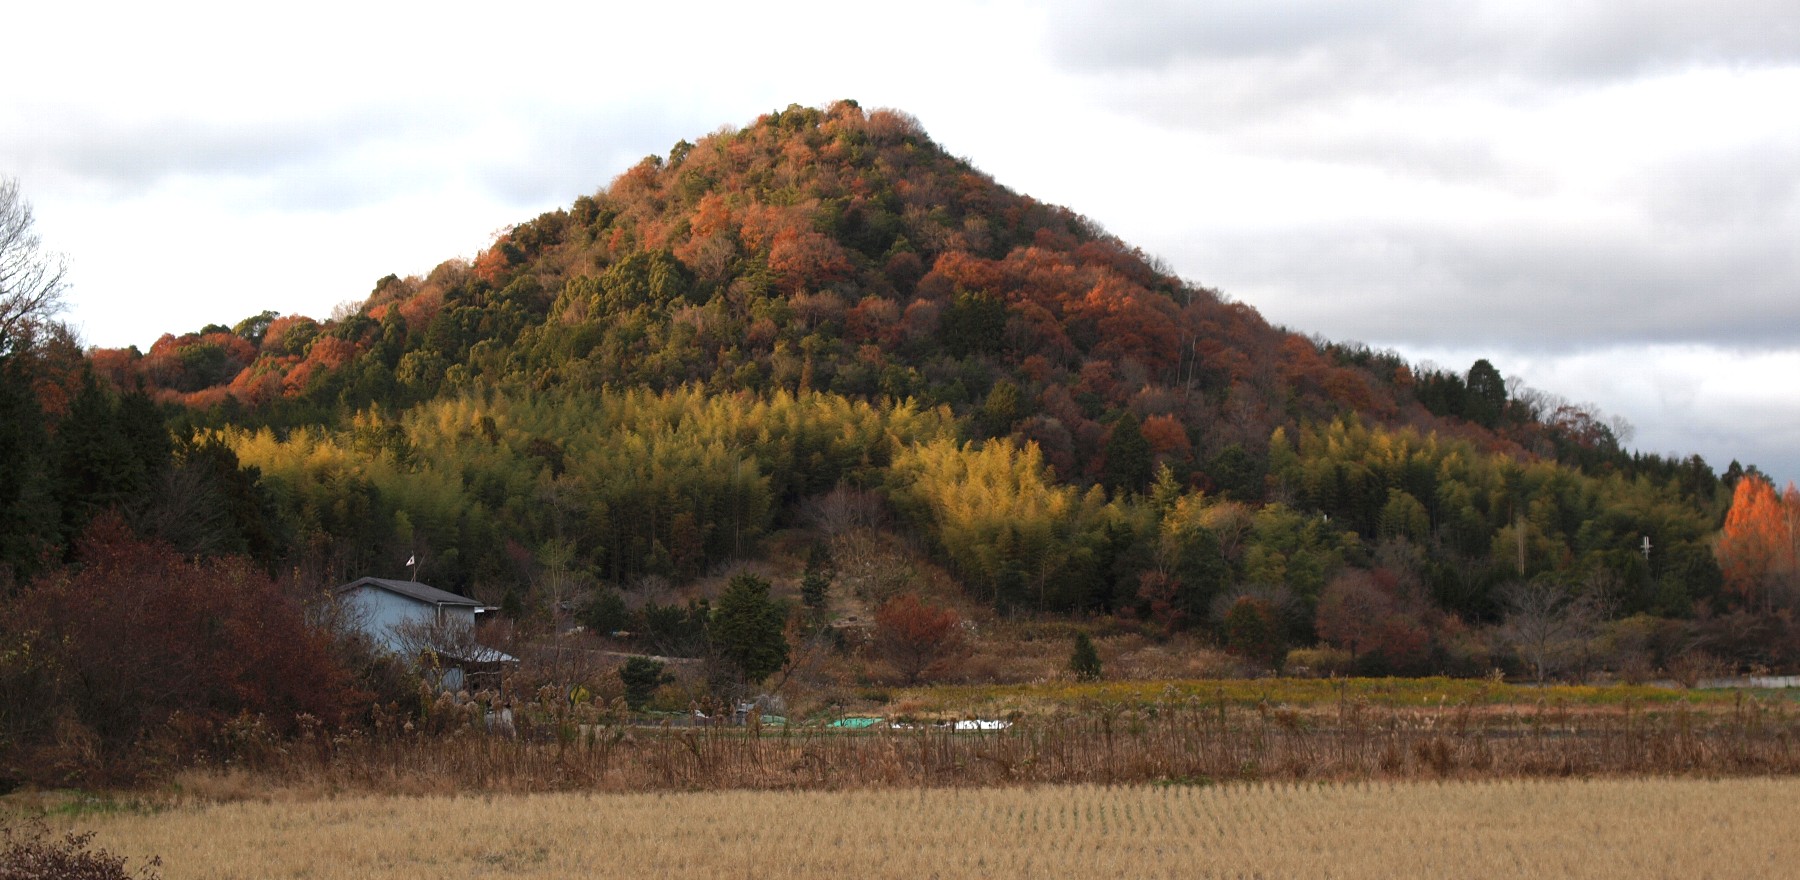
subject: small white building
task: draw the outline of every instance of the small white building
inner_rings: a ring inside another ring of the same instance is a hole
[[[460,629],[473,630],[476,612],[486,607],[481,602],[416,582],[370,577],[365,577],[337,588],[336,592],[351,621],[382,646],[395,653],[405,653],[412,647],[404,634],[408,628],[453,630]]]
[[[517,659],[499,650],[477,644],[473,636],[477,613],[492,610],[479,601],[412,581],[365,577],[334,590],[348,621],[369,636],[378,646],[415,664],[426,649],[434,652],[445,666],[442,685],[452,689],[460,687],[464,679],[462,667],[470,667],[468,672],[491,671],[500,665],[516,663]]]

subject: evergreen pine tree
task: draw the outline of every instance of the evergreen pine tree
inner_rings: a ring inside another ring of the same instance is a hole
[[[1069,662],[1069,669],[1080,681],[1098,681],[1102,676],[1101,661],[1089,636],[1085,632],[1077,634],[1073,652]]]
[[[6,351],[4,340],[0,340],[0,590],[11,579],[23,580],[35,572],[38,563],[50,554],[56,543],[55,524],[58,518],[47,475],[45,418],[20,355]]]
[[[823,573],[815,571],[808,571],[803,576],[801,583],[801,591],[803,602],[807,607],[815,612],[822,611],[827,604],[830,581]]]
[[[1138,418],[1127,412],[1116,421],[1105,450],[1104,478],[1108,487],[1118,492],[1141,492],[1152,477],[1153,455],[1149,443],[1142,433]]]
[[[57,462],[54,490],[61,513],[65,541],[72,541],[95,514],[104,509],[123,506],[140,497],[149,488],[142,461],[119,423],[117,408],[90,370],[84,373],[81,384],[58,431],[55,443]]]
[[[627,659],[619,673],[624,687],[626,704],[633,711],[641,711],[649,702],[657,688],[670,679],[664,674],[665,664],[642,656],[634,656]]]
[[[742,574],[733,578],[719,599],[708,625],[708,638],[718,657],[745,683],[755,685],[788,663],[789,650],[783,630],[786,616],[782,604],[769,597],[771,586],[768,581],[754,575]]]

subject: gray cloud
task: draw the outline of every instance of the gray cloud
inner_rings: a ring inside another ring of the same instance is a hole
[[[393,106],[364,105],[344,108],[328,114],[299,114],[260,119],[216,109],[203,114],[162,113],[140,116],[49,108],[38,115],[39,125],[0,141],[0,151],[20,156],[45,171],[80,182],[83,188],[114,198],[133,198],[179,178],[206,178],[231,184],[264,207],[328,211],[376,201],[409,184],[427,182],[422,168],[404,160],[409,144],[418,146],[443,133],[429,112]],[[391,162],[367,163],[370,153],[390,152]]]
[[[1068,64],[1098,70],[1165,70],[1186,62],[1327,56],[1364,65],[1383,59],[1393,66],[1430,69],[1437,75],[1502,71],[1524,78],[1581,76],[1608,79],[1694,64],[1761,64],[1800,61],[1800,29],[1790,4],[1777,0],[1725,0],[1704,4],[1672,0],[1631,3],[1535,3],[1518,0],[1464,4],[1382,0],[1218,0],[1206,3],[1153,0],[1128,5],[1092,0],[1076,3],[1053,19],[1049,35],[1053,51]]]
[[[1048,40],[1064,69],[1123,112],[1194,146],[1162,170],[1182,197],[1203,201],[1216,186],[1240,199],[1257,191],[1224,180],[1208,163],[1253,170],[1266,193],[1251,223],[1208,222],[1143,241],[1201,282],[1218,286],[1296,329],[1341,338],[1566,352],[1596,345],[1694,342],[1768,349],[1800,345],[1800,126],[1784,110],[1755,103],[1748,95],[1779,96],[1800,64],[1800,21],[1785,2],[1538,3],[1527,0],[1452,4],[1405,0],[1241,0],[1189,5],[1169,0],[1130,6],[1083,2],[1051,21]]]
[[[446,180],[465,178],[501,203],[529,207],[560,204],[605,185],[616,172],[643,157],[639,144],[662,144],[661,150],[718,124],[712,115],[644,101],[619,107],[577,108],[534,106],[522,97],[517,105],[480,111],[439,98],[348,107],[326,114],[305,114],[241,121],[216,110],[204,116],[162,115],[140,118],[46,110],[31,134],[0,135],[0,152],[23,156],[43,172],[78,180],[83,188],[110,198],[135,198],[178,179],[204,179],[220,200],[251,210],[337,211],[380,202],[404,193],[442,189]]]
[[[513,115],[522,149],[513,154],[484,161],[472,171],[483,187],[501,201],[519,205],[566,204],[578,195],[591,193],[611,182],[612,177],[650,154],[664,155],[680,139],[692,140],[718,126],[719,119],[686,104],[642,102],[603,110],[572,111],[562,108],[538,107]]]
[[[1120,3],[1075,2],[1052,19],[1051,40],[1055,53],[1074,64],[1101,69],[1160,69],[1188,59],[1239,59],[1264,55],[1288,56],[1321,46],[1354,44],[1393,33],[1397,25],[1411,26],[1425,5],[1329,0],[1232,0],[1194,5],[1173,0],[1151,0],[1122,8]]]
[[[1505,133],[1482,129],[1459,131],[1456,120],[1439,118],[1448,110],[1482,110],[1491,122],[1531,115],[1563,98],[1700,68],[1745,71],[1800,66],[1800,21],[1783,0],[1726,0],[1712,5],[1670,0],[1633,3],[1490,2],[1453,4],[1405,0],[1227,0],[1205,3],[1153,0],[1128,6],[1080,0],[1050,19],[1045,38],[1055,63],[1082,81],[1097,98],[1161,128],[1206,134],[1260,150],[1325,158],[1354,155],[1386,165],[1405,157],[1458,176],[1491,172],[1492,147]]]
[[[1701,340],[1720,345],[1771,348],[1800,344],[1800,262],[1788,226],[1720,238],[1583,233],[1571,229],[1489,228],[1475,233],[1427,225],[1345,225],[1244,233],[1214,232],[1178,245],[1173,254],[1180,265],[1217,267],[1207,281],[1246,299],[1274,320],[1331,337],[1420,345],[1511,346],[1526,350],[1566,352],[1603,342],[1667,343]]]
[[[1671,157],[1650,163],[1642,172],[1643,196],[1647,215],[1663,227],[1690,233],[1713,229],[1730,236],[1755,235],[1775,224],[1794,232],[1789,241],[1800,240],[1800,125],[1784,139],[1740,144],[1696,154]]]

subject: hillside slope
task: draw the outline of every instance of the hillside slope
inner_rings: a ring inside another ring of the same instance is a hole
[[[910,117],[841,102],[823,110],[794,106],[646,159],[599,192],[512,228],[472,261],[447,261],[424,277],[382,278],[357,312],[327,321],[268,313],[160,341],[148,352],[94,351],[98,373],[182,409],[178,424],[219,430],[275,492],[289,559],[322,579],[374,568],[429,545],[444,586],[492,594],[540,582],[545,550],[594,583],[627,584],[648,574],[682,581],[758,550],[773,530],[806,522],[805,503],[837,485],[872,494],[964,580],[971,596],[1000,607],[1121,613],[1178,627],[1221,621],[1233,601],[1247,597],[1273,610],[1290,641],[1318,638],[1325,609],[1349,595],[1398,621],[1392,636],[1502,618],[1521,583],[1549,584],[1563,603],[1588,596],[1609,615],[1686,615],[1732,602],[1710,550],[1728,486],[1698,457],[1675,461],[1629,453],[1599,417],[1539,392],[1515,388],[1486,360],[1461,373],[1416,370],[1394,354],[1316,340],[1267,324],[1252,307],[1181,279],[1076,214],[1012,192],[937,147]]]

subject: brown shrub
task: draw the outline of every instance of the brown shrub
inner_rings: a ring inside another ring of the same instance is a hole
[[[306,626],[299,607],[249,561],[240,557],[195,561],[183,559],[166,545],[137,538],[115,514],[98,516],[78,545],[79,567],[47,574],[22,591],[0,622],[0,646],[30,660],[0,672],[6,706],[0,709],[0,742],[10,746],[0,757],[0,774],[60,784],[78,780],[61,775],[69,763],[81,762],[67,772],[82,778],[131,777],[151,768],[138,763],[150,756],[180,764],[201,750],[227,749],[231,742],[220,738],[234,719],[252,717],[278,735],[290,733],[303,713],[334,724],[343,720],[356,698],[347,676],[328,653],[325,635]]]
[[[872,646],[879,656],[893,667],[908,685],[917,683],[923,676],[940,668],[962,651],[961,620],[954,610],[927,605],[916,594],[908,593],[887,602],[876,613]]]
[[[155,869],[161,862],[153,857],[136,871],[127,872],[124,866],[127,858],[112,855],[104,850],[89,850],[93,833],[67,833],[59,838],[53,837],[41,821],[17,827],[0,822],[0,880],[153,880],[160,876]]]

